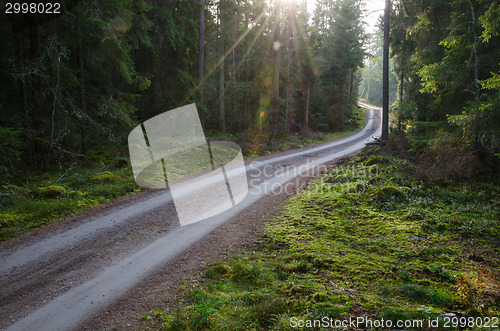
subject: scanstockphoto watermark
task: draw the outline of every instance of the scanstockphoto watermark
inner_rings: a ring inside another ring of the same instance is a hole
[[[166,189],[168,185],[177,214],[181,226],[201,221],[221,213],[235,206],[245,198],[248,192],[248,184],[245,165],[240,147],[236,143],[225,141],[215,141],[207,142],[195,104],[191,104],[162,113],[146,121],[132,130],[128,138],[128,144],[132,167],[136,183],[142,187],[158,189]]]
[[[327,177],[320,177],[320,181],[329,181],[333,176],[341,188],[356,193],[364,192],[368,180],[379,172],[361,168],[351,167],[328,167],[313,160],[308,160],[300,165],[267,164],[266,162],[252,162],[248,168],[245,164],[241,149],[236,143],[227,141],[207,141],[201,123],[195,104],[191,104],[162,113],[135,127],[129,134],[128,143],[132,169],[136,183],[141,187],[159,189],[169,188],[179,221],[181,226],[201,221],[224,212],[242,202],[250,191],[255,194],[293,194],[300,190],[305,177],[310,178],[327,173]],[[332,185],[314,185],[313,189],[320,190],[331,189]],[[308,194],[319,193],[309,189]],[[349,182],[344,186],[342,182]]]
[[[250,191],[251,194],[279,194],[283,193],[288,194],[293,194],[297,192],[297,188],[304,187],[304,183],[314,183],[314,185],[309,185],[304,194],[324,194],[336,190],[340,190],[345,193],[356,193],[358,194],[366,192],[369,184],[373,182],[379,174],[379,169],[376,165],[371,167],[363,167],[347,165],[345,166],[338,166],[316,165],[314,161],[309,160],[305,163],[297,166],[293,165],[268,164],[263,166],[258,162],[250,162],[248,174]],[[304,181],[313,178],[318,178],[313,182]]]
[[[324,318],[312,320],[308,319],[301,319],[297,317],[291,317],[289,323],[290,327],[295,328],[353,328],[357,329],[361,328],[366,329],[385,328],[383,329],[392,328],[422,328],[431,326],[433,321],[427,320],[395,320],[397,321],[382,319],[372,319],[365,317],[352,317],[342,320],[330,318],[325,316]]]
[[[420,329],[424,328],[429,329],[439,328],[450,329],[482,328],[489,329],[496,329],[500,326],[498,317],[459,317],[439,316],[427,319],[408,319],[404,320],[372,319],[368,317],[351,317],[344,319],[334,319],[326,316],[319,319],[303,319],[296,317],[291,317],[288,325],[292,328],[324,328],[347,329],[351,328],[358,329]]]

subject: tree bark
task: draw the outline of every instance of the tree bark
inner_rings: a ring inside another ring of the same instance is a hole
[[[273,47],[274,53],[274,73],[273,96],[273,122],[272,129],[273,127],[272,135],[275,136],[278,134],[279,118],[279,103],[280,71],[280,30],[279,15],[280,5],[279,1],[276,1],[275,6],[275,16],[276,22],[275,26]]]
[[[219,119],[220,129],[225,132],[225,91],[224,92],[225,84],[225,61],[224,42],[223,19],[224,14],[223,13],[223,4],[224,0],[220,0],[219,7],[219,54],[220,58],[219,75]]]
[[[287,34],[288,46],[287,69],[287,84],[286,99],[285,122],[285,127],[286,132],[287,136],[289,132],[289,125],[288,121],[290,112],[292,95],[292,78],[291,69],[292,55],[293,43],[292,18],[294,14],[293,3],[289,4],[288,11],[288,17]]]
[[[404,83],[404,69],[402,65],[400,76],[399,95],[399,107],[398,126],[398,132],[401,132],[401,118],[403,114],[403,103]]]
[[[385,6],[384,19],[384,33],[383,56],[383,105],[382,128],[382,141],[388,140],[388,132],[389,110],[389,15],[391,4],[390,0],[386,0]]]
[[[479,75],[479,58],[477,50],[478,44],[478,38],[476,30],[476,18],[473,4],[471,0],[468,0],[471,9],[472,21],[473,41],[473,45],[472,52],[474,56],[474,89],[475,101],[479,103],[480,92],[481,88],[478,81]]]
[[[83,41],[81,34],[81,29],[80,24],[78,26],[80,39],[79,44],[77,50],[78,72],[79,86],[79,91],[80,111],[86,115],[86,104],[85,87],[84,68],[83,49],[82,45]],[[80,144],[81,154],[86,155],[87,153],[87,135],[85,122],[81,121],[80,126],[80,140],[81,138]]]
[[[205,35],[204,37],[205,31],[205,9],[204,0],[200,0],[200,11],[199,16],[200,14],[199,35],[199,60],[198,64],[199,82],[199,100],[202,105],[203,103],[203,87],[204,65],[204,53]]]
[[[309,112],[310,90],[310,84],[308,84],[307,87],[307,92],[305,108],[304,122],[306,130],[308,127]]]
[[[34,143],[33,150],[34,162],[37,166],[39,164],[38,159],[40,152],[40,144],[36,142],[36,138],[40,138],[39,136],[41,128],[40,118],[42,117],[41,111],[42,109],[41,94],[42,96],[40,79],[36,76],[32,78],[32,87],[33,99],[31,110],[31,118],[33,126],[33,139]],[[32,25],[29,30],[30,55],[31,61],[34,65],[40,57],[41,50],[40,50],[39,27],[38,25]]]

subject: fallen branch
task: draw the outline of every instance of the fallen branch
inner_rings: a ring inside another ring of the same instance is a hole
[[[385,145],[386,142],[379,139],[380,138],[374,137],[372,135],[372,139],[374,139],[374,142],[371,142],[364,144],[368,146],[371,145]]]

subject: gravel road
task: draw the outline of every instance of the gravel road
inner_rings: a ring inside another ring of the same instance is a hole
[[[318,167],[359,151],[374,137],[380,137],[380,109],[367,109],[367,125],[356,134],[340,140],[294,151],[289,151],[246,161],[246,168],[249,181],[249,194],[241,203],[223,213],[197,223],[180,226],[169,190],[143,192],[137,195],[126,197],[81,216],[52,224],[32,235],[27,234],[0,244],[0,330],[56,330],[132,328],[129,315],[147,308],[140,302],[154,302],[159,297],[169,297],[165,291],[176,292],[173,283],[189,274],[199,273],[204,264],[219,256],[220,251],[243,245],[259,232],[258,226],[279,210],[278,206],[295,193],[306,179],[317,174]]]

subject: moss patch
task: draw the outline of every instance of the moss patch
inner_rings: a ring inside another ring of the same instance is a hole
[[[114,174],[109,171],[105,171],[94,175],[89,178],[90,182],[98,184],[99,183],[112,183],[123,179],[119,176]]]
[[[424,181],[413,176],[415,168],[409,161],[389,156],[376,155],[371,157],[362,156],[314,181],[307,190],[291,199],[283,213],[267,226],[265,238],[252,254],[232,257],[228,262],[219,262],[207,269],[207,282],[191,291],[175,315],[165,319],[154,319],[147,323],[166,330],[189,329],[225,330],[230,329],[290,329],[290,317],[296,317],[302,320],[312,320],[326,316],[336,319],[365,316],[395,320],[435,319],[448,310],[465,312],[469,316],[500,316],[500,265],[499,250],[500,188],[495,184],[465,182],[452,185],[448,182]]]
[[[64,187],[56,185],[50,185],[52,186],[36,188],[38,189],[32,191],[33,196],[40,199],[46,199],[60,197],[66,194],[66,190]]]

